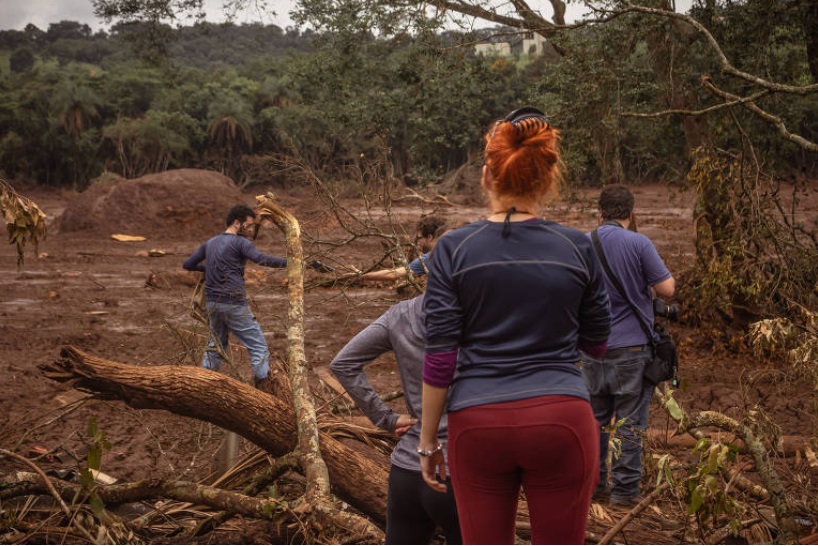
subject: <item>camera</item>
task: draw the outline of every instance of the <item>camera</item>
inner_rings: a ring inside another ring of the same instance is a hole
[[[672,304],[668,305],[665,301],[659,298],[653,299],[653,310],[655,315],[666,318],[672,321],[678,321],[679,315],[679,306],[676,304]]]

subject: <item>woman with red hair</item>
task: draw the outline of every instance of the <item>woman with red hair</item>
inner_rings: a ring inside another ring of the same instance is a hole
[[[432,257],[425,299],[427,342],[423,376],[422,425],[419,448],[424,479],[434,490],[445,490],[444,446],[437,442],[438,421],[448,402],[449,435],[446,450],[465,544],[514,544],[516,507],[521,486],[528,502],[533,543],[583,543],[590,498],[598,480],[599,429],[589,403],[589,396],[578,365],[581,350],[594,354],[603,353],[610,330],[609,304],[601,267],[589,239],[581,232],[541,218],[537,214],[561,176],[557,133],[540,110],[529,107],[516,110],[494,125],[486,137],[482,182],[490,207],[489,217],[441,236]]]

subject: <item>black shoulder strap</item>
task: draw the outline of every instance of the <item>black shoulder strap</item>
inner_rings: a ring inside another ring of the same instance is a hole
[[[613,284],[636,317],[640,325],[647,337],[649,344],[653,345],[655,341],[652,333],[644,321],[642,316],[636,307],[628,297],[618,278],[613,273],[607,260],[598,235],[598,227],[591,234],[594,247],[599,258],[611,283]]]

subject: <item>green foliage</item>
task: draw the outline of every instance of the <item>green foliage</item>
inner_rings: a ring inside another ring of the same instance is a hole
[[[95,416],[91,416],[88,420],[86,432],[88,439],[87,469],[100,470],[101,466],[101,458],[103,453],[112,447],[106,435],[103,431],[99,430],[97,420]]]
[[[688,511],[690,515],[695,515],[701,528],[720,526],[719,519],[726,517],[733,522],[740,525],[742,513],[741,505],[729,494],[728,489],[721,476],[731,464],[736,462],[737,447],[703,438],[697,442],[693,452],[699,454],[699,463],[692,474],[686,480],[686,486],[688,493]]]
[[[701,92],[700,76],[707,72],[725,89],[741,94],[744,90],[720,72],[711,49],[693,34],[659,17],[630,15],[549,37],[555,48],[543,56],[482,57],[474,55],[473,42],[493,33],[512,37],[518,29],[441,30],[441,14],[419,4],[361,0],[305,1],[299,4],[298,18],[313,28],[303,32],[258,24],[211,24],[200,21],[201,0],[95,0],[97,13],[116,21],[109,33],[93,33],[86,25],[64,20],[43,31],[31,25],[23,31],[0,31],[0,55],[8,57],[11,74],[0,83],[0,172],[53,184],[71,184],[80,189],[107,167],[127,175],[175,166],[216,167],[241,181],[247,178],[246,164],[265,164],[265,157],[293,152],[329,175],[340,174],[388,151],[389,172],[428,182],[478,157],[488,125],[514,107],[527,103],[543,108],[561,132],[569,182],[595,186],[615,180],[627,182],[679,180],[692,162],[688,152],[701,143],[730,150],[743,146],[743,134],[770,151],[766,164],[781,171],[814,168],[816,163],[744,110],[723,110],[703,118],[634,116],[672,108],[698,108],[713,100]],[[805,0],[787,2],[753,1],[696,7],[692,13],[709,27],[735,65],[785,83],[809,83],[812,64],[806,44],[816,34],[806,23],[812,15]],[[758,101],[782,116],[787,126],[804,135],[818,135],[818,105],[814,94],[797,97],[772,95]],[[168,24],[193,20],[195,25],[174,27]],[[133,45],[145,46],[146,55],[136,53]],[[175,121],[156,112],[180,114]],[[115,143],[128,141],[124,153]]]
[[[97,519],[105,521],[108,519],[105,514],[104,503],[97,493],[93,490],[96,485],[95,475],[93,471],[99,471],[101,467],[101,459],[104,452],[110,450],[112,446],[108,440],[107,435],[98,428],[97,420],[95,416],[91,416],[88,420],[86,433],[88,437],[88,450],[85,467],[81,468],[80,475],[81,484],[89,498],[89,505],[93,513]]]
[[[34,66],[35,57],[31,50],[25,46],[14,51],[9,58],[9,66],[11,71],[15,73],[21,73],[29,70]]]
[[[760,170],[755,157],[703,149],[696,152],[696,161],[689,174],[689,179],[696,187],[698,198],[695,209],[696,249],[699,265],[686,284],[685,300],[695,316],[716,319],[724,316],[740,327],[749,318],[780,314],[787,315],[793,302],[811,310],[818,307],[818,296],[814,289],[818,280],[818,273],[814,265],[818,259],[818,224],[801,221],[788,214],[789,207],[797,205],[801,189],[794,185],[789,196],[783,193],[780,182]]]
[[[115,147],[120,170],[125,177],[136,177],[147,173],[161,171],[173,166],[178,167],[184,166],[185,160],[192,151],[190,141],[196,138],[198,127],[196,121],[182,113],[150,110],[141,118],[121,118],[104,130],[104,137]]]
[[[684,171],[686,163],[685,140],[678,122],[670,118],[658,118],[647,121],[622,116],[626,112],[656,111],[668,108],[662,101],[669,94],[663,83],[663,77],[657,70],[660,63],[648,40],[652,34],[662,32],[655,20],[631,17],[603,25],[591,27],[561,38],[560,45],[571,51],[552,65],[546,75],[536,85],[531,96],[549,113],[554,124],[562,130],[566,164],[569,170],[569,179],[584,185],[599,185],[610,181],[631,182],[675,179],[679,171]]]

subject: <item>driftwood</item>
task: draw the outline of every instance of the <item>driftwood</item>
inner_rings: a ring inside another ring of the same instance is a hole
[[[67,347],[62,350],[60,359],[41,367],[47,377],[59,381],[75,381],[74,388],[93,393],[101,397],[122,400],[133,408],[166,410],[177,414],[209,422],[243,436],[276,457],[288,454],[297,447],[297,431],[292,404],[222,374],[197,367],[177,366],[134,366],[106,360],[83,352],[73,347]],[[378,523],[385,521],[385,511],[388,459],[375,460],[321,432],[320,446],[328,467],[329,477],[339,496]]]

